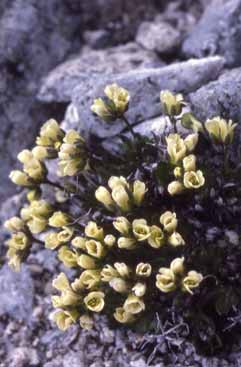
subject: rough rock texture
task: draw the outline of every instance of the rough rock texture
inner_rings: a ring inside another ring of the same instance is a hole
[[[74,88],[81,83],[85,84],[90,79],[96,78],[97,79],[104,74],[109,74],[124,73],[134,69],[140,69],[146,67],[157,67],[163,64],[155,53],[143,49],[135,43],[128,43],[124,45],[108,48],[104,50],[92,50],[85,46],[80,55],[75,57],[71,60],[65,62],[49,73],[47,77],[43,81],[38,97],[41,102],[69,102]]]
[[[188,57],[202,57],[219,54],[224,56],[228,65],[231,66],[237,66],[241,65],[240,43],[241,41],[241,0],[213,0],[209,6],[206,9],[201,19],[188,36],[186,40],[183,44],[183,53]]]
[[[131,94],[131,102],[127,115],[131,123],[135,125],[149,119],[161,114],[161,109],[159,97],[160,90],[169,89],[176,92],[180,92],[187,94],[197,89],[202,85],[209,81],[217,78],[221,71],[223,66],[223,59],[218,57],[200,60],[191,60],[187,62],[172,64],[174,65],[153,69],[145,69],[118,75],[114,77],[103,76],[98,80],[89,78],[86,83],[81,83],[74,90],[72,96],[72,106],[70,109],[71,117],[68,108],[66,120],[69,127],[81,129],[85,134],[91,132],[100,137],[112,136],[123,129],[123,125],[121,122],[109,125],[94,116],[90,111],[90,107],[94,98],[103,95],[103,88],[107,82],[116,82],[129,90]]]

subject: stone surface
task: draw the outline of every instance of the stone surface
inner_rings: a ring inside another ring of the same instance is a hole
[[[86,134],[90,132],[102,138],[112,136],[119,132],[123,129],[123,124],[117,121],[113,124],[108,124],[95,117],[90,111],[90,107],[95,97],[103,96],[103,90],[106,83],[116,82],[129,90],[131,97],[131,101],[127,115],[131,123],[135,125],[160,115],[161,111],[159,96],[160,91],[166,89],[187,94],[192,92],[211,80],[216,79],[223,67],[223,59],[218,57],[199,60],[191,60],[187,62],[178,63],[165,67],[153,69],[145,69],[122,74],[109,78],[104,76],[98,80],[89,78],[87,83],[81,83],[74,91],[72,97],[72,105],[67,112],[66,122],[63,126],[66,128],[76,128],[83,131]],[[69,110],[74,118],[72,121],[69,114]]]
[[[80,84],[88,84],[89,79],[94,80],[105,74],[109,75],[119,73],[124,73],[134,69],[140,69],[149,66],[160,66],[163,64],[153,52],[143,50],[141,47],[134,43],[130,43],[123,45],[114,47],[103,50],[92,50],[87,47],[83,49],[80,55],[64,63],[49,73],[43,82],[38,97],[41,102],[69,102],[74,88]]]
[[[198,24],[196,25],[188,36],[183,45],[183,52],[186,57],[201,57],[219,54],[224,56],[229,66],[237,66],[241,65],[240,43],[241,41],[241,0],[213,0],[209,6],[206,9]]]
[[[32,315],[33,301],[33,293],[34,289],[32,280],[29,272],[25,266],[23,266],[21,271],[17,273],[12,271],[8,266],[9,265],[4,265],[0,271],[0,293],[1,297],[0,308],[0,316],[7,315],[13,319],[29,321]]]
[[[176,29],[166,22],[156,21],[154,22],[143,22],[140,26],[137,33],[136,38],[136,42],[148,50],[155,51],[161,54],[169,54],[175,51],[178,47],[180,45],[181,39],[180,33]]]

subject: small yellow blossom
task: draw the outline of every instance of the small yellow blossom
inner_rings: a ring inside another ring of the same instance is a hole
[[[190,171],[195,171],[196,169],[196,156],[194,155],[190,155],[186,156],[183,160],[183,167],[185,172]]]
[[[176,230],[178,223],[175,212],[174,212],[167,211],[163,213],[160,218],[160,222],[163,226],[165,231],[169,233],[173,233]]]
[[[144,219],[135,219],[132,223],[132,227],[133,233],[137,241],[144,241],[148,239],[150,237],[151,233],[150,228],[147,224],[147,221]]]
[[[90,311],[95,312],[100,312],[103,310],[105,303],[104,299],[105,295],[103,292],[97,291],[93,291],[95,292],[90,292],[84,299],[84,303],[85,305]]]
[[[191,271],[189,271],[186,277],[183,279],[182,284],[183,291],[186,291],[190,293],[190,294],[194,293],[192,291],[193,289],[198,287],[203,279],[203,278],[202,274],[197,272],[193,270]]]
[[[184,240],[180,234],[181,233],[175,232],[174,232],[169,236],[168,241],[168,242],[171,246],[176,247],[185,245],[185,241]]]
[[[164,113],[169,116],[176,116],[180,114],[181,113],[184,102],[182,94],[177,94],[175,95],[171,92],[167,90],[163,90],[165,91],[161,91],[160,96],[160,100],[163,106]]]
[[[175,276],[174,271],[168,268],[160,268],[159,270],[159,274],[157,274],[156,279],[156,287],[160,290],[165,293],[168,293],[173,291],[176,289]]]
[[[104,233],[103,228],[99,227],[98,227],[96,223],[92,221],[90,221],[85,228],[85,235],[91,238],[92,238],[102,241],[104,237]]]
[[[145,310],[145,304],[142,299],[132,294],[130,294],[124,303],[123,307],[125,310],[127,312],[133,315],[137,314]]]
[[[168,189],[169,194],[172,196],[181,194],[185,189],[184,185],[179,181],[172,181],[168,186],[167,191]]]
[[[214,142],[227,144],[232,143],[234,135],[234,129],[235,129],[237,125],[232,122],[232,120],[228,120],[228,121],[219,117],[215,117],[206,121],[205,126],[210,135],[214,140]]]
[[[139,263],[136,267],[136,274],[141,277],[150,277],[150,276],[152,272],[152,268],[150,264],[148,263]]]
[[[128,323],[134,321],[134,317],[131,313],[127,312],[126,311],[123,307],[119,307],[115,309],[114,318],[120,323],[124,323],[122,324]]]
[[[79,320],[80,324],[81,327],[86,330],[89,330],[93,328],[94,322],[93,318],[88,315],[89,314],[85,314],[81,316],[80,316]]]
[[[160,248],[161,246],[165,244],[165,236],[162,230],[162,229],[155,225],[154,225],[150,227],[150,237],[148,238],[148,242],[151,247],[156,248]]]
[[[185,173],[184,176],[183,183],[184,181],[184,186],[188,189],[197,189],[201,187],[205,184],[205,179],[203,175],[202,171],[198,170],[199,171],[190,171]]]

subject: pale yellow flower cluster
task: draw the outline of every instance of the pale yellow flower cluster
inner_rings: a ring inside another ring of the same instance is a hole
[[[185,105],[184,100],[182,94],[177,94],[175,95],[171,92],[167,90],[163,90],[165,91],[161,91],[160,96],[160,100],[163,107],[163,113],[169,116],[177,116],[181,114],[183,106]]]
[[[206,121],[205,126],[212,139],[217,143],[229,144],[232,143],[234,136],[234,130],[238,124],[234,124],[232,120],[228,120],[228,121],[220,117],[215,117]]]
[[[108,210],[113,211],[117,208],[123,212],[127,212],[131,210],[135,206],[140,206],[144,199],[145,194],[147,190],[145,184],[138,180],[134,181],[133,185],[130,185],[124,177],[120,176],[121,177],[111,176],[108,182],[109,189],[103,186],[101,186],[97,189],[95,193],[96,199],[104,205]]]
[[[171,134],[166,138],[167,146],[167,151],[172,165],[176,166],[173,172],[176,179],[169,184],[167,189],[170,195],[175,195],[180,194],[187,189],[198,189],[204,185],[205,181],[202,171],[196,169],[196,156],[193,154],[191,154],[195,148],[198,142],[198,133],[188,135],[185,139],[181,138],[179,134]]]
[[[121,87],[114,83],[105,87],[104,92],[108,100],[106,101],[100,98],[95,99],[93,105],[92,103],[91,109],[94,113],[105,121],[110,122],[122,117],[128,108],[130,96],[127,90]]]
[[[164,293],[168,293],[176,290],[180,287],[184,292],[188,292],[193,295],[193,289],[197,288],[200,284],[203,278],[202,274],[192,270],[186,273],[184,265],[184,257],[180,258],[177,258],[172,261],[169,268],[163,267],[159,269],[159,273],[156,276],[156,287]]]

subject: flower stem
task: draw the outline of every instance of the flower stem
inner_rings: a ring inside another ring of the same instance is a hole
[[[134,139],[136,139],[138,136],[133,129],[133,128],[129,122],[125,115],[122,115],[122,119],[125,123],[127,127]]]

